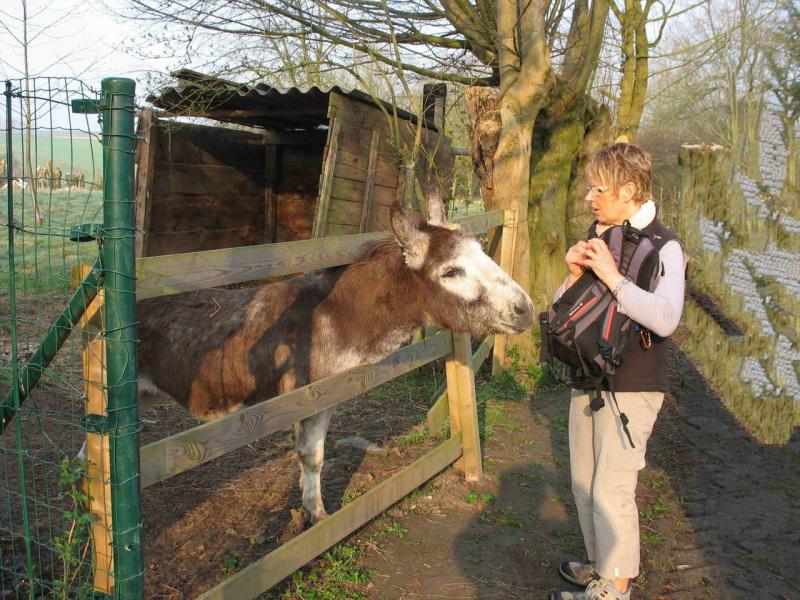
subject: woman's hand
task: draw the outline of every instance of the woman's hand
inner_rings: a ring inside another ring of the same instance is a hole
[[[605,242],[600,238],[594,238],[586,242],[586,257],[582,264],[585,267],[591,268],[601,281],[602,281],[612,290],[623,278],[619,271],[613,256]]]
[[[565,258],[569,271],[569,275],[566,287],[569,288],[585,271],[584,263],[587,258],[586,250],[588,246],[586,241],[579,241],[567,251]]]

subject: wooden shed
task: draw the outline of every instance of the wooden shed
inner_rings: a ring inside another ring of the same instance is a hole
[[[308,88],[282,90],[262,84],[244,85],[184,70],[175,73],[178,83],[147,99],[154,108],[141,111],[138,122],[136,218],[137,222],[137,256],[149,256],[349,234],[387,229],[390,204],[408,193],[406,181],[413,181],[404,165],[417,133],[417,117],[357,90]],[[426,117],[419,130],[422,150],[414,168],[423,193],[447,194],[453,163],[449,139],[438,132],[443,126],[444,85],[426,86],[425,97]],[[178,117],[204,117],[203,126]]]

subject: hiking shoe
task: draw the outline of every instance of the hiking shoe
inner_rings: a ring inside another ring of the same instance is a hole
[[[601,578],[595,569],[595,562],[565,561],[559,565],[559,573],[564,579],[581,587],[586,587],[592,581]]]
[[[550,596],[550,600],[630,600],[630,585],[625,593],[619,592],[616,588],[610,581],[601,578],[590,581],[585,590],[579,591],[566,591],[552,592]]]

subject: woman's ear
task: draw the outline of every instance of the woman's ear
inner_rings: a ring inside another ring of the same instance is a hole
[[[620,189],[620,193],[626,201],[633,201],[636,195],[637,189],[637,185],[633,182],[629,181],[624,184]]]

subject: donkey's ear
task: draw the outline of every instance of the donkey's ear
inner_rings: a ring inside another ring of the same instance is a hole
[[[426,257],[429,243],[428,235],[420,231],[417,220],[407,214],[400,203],[393,203],[390,212],[390,225],[395,238],[398,243],[402,248],[406,264],[412,269],[417,270],[421,268]]]

